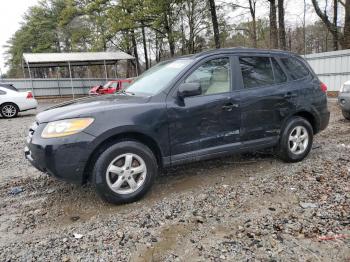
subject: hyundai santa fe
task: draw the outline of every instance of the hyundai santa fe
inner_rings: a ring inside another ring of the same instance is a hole
[[[327,108],[326,87],[317,77],[308,64],[298,55],[282,51],[237,48],[209,51],[160,63],[147,71],[121,93],[105,96],[81,99],[61,104],[39,113],[29,131],[25,153],[26,158],[38,169],[60,179],[76,183],[91,182],[100,196],[105,200],[112,203],[125,203],[135,201],[146,194],[160,170],[167,167],[185,163],[213,158],[235,153],[266,148],[274,148],[278,156],[286,162],[297,162],[305,158],[311,150],[314,136],[328,125],[330,115]]]

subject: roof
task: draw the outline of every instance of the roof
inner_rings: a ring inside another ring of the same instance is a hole
[[[328,52],[316,53],[312,54],[308,54],[304,57],[308,60],[321,59],[333,58],[336,57],[341,57],[350,56],[350,49],[345,49],[347,50],[332,51]]]
[[[196,58],[199,57],[201,57],[206,55],[215,54],[235,53],[254,53],[261,54],[265,53],[290,55],[298,55],[296,54],[288,51],[273,49],[264,49],[254,48],[238,47],[234,47],[232,48],[225,48],[215,49],[204,51],[200,53],[192,55]]]
[[[103,65],[105,62],[107,65],[114,64],[120,60],[129,60],[134,59],[134,57],[124,52],[120,51],[113,52],[83,52],[61,53],[24,53],[23,56],[25,62],[31,67],[46,67],[67,66],[69,61],[71,66],[94,65]]]

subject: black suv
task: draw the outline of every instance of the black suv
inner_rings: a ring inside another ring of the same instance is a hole
[[[37,115],[36,121],[30,129],[25,152],[26,157],[36,168],[64,180],[77,183],[91,181],[99,195],[106,200],[113,203],[123,203],[135,201],[144,195],[150,188],[160,168],[217,157],[234,153],[271,147],[275,148],[277,153],[285,162],[298,162],[307,156],[312,146],[313,135],[326,128],[330,116],[327,106],[326,89],[305,61],[296,54],[280,51],[237,48],[209,51],[160,63],[147,71],[122,93],[97,97],[81,99],[58,105]]]

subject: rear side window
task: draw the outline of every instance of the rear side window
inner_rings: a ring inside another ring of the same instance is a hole
[[[270,85],[274,84],[274,79],[273,72],[269,57],[240,57],[239,60],[242,73],[243,81],[245,88],[251,88],[263,86]]]
[[[273,66],[275,79],[275,83],[282,83],[287,81],[287,77],[278,63],[275,59],[276,58],[271,58],[271,59]]]
[[[17,92],[18,92],[17,88],[16,88],[11,84],[2,84],[4,85],[0,84],[0,86],[9,90],[11,90]]]
[[[308,70],[302,62],[294,58],[280,58],[281,61],[287,70],[293,80],[301,79],[304,78],[309,75],[309,71]]]

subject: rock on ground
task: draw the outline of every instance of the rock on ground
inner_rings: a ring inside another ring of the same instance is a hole
[[[314,149],[303,162],[292,164],[283,163],[270,153],[262,152],[235,156],[182,166],[165,171],[157,180],[151,192],[143,200],[129,205],[113,206],[102,202],[89,185],[83,187],[71,185],[47,176],[34,169],[24,160],[23,153],[25,132],[35,117],[30,113],[11,120],[0,119],[0,261],[89,261],[93,260],[116,261],[253,261],[348,261],[350,257],[350,182],[350,122],[343,120],[337,107],[331,102],[332,117],[329,128],[316,136]],[[21,188],[20,192],[9,194],[15,188]],[[331,240],[320,240],[325,236],[329,236]]]

